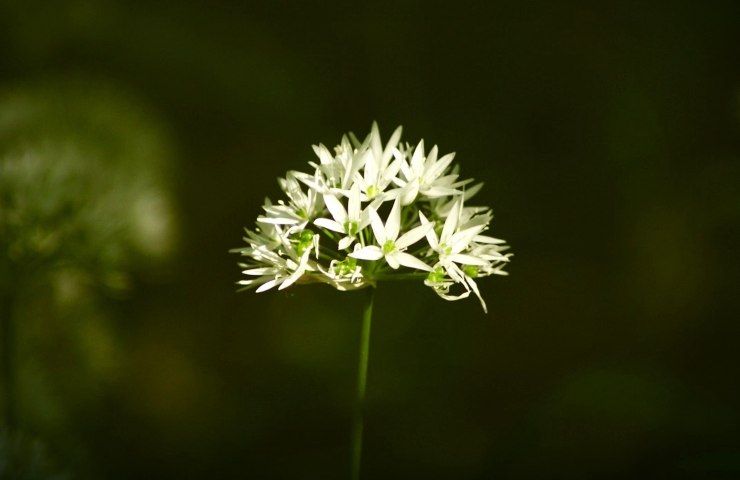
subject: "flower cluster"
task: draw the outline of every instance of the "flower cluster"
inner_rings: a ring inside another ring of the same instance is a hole
[[[486,308],[475,279],[494,274],[505,275],[503,268],[511,258],[504,241],[484,234],[493,216],[488,207],[466,206],[466,202],[482,188],[482,183],[472,185],[473,179],[460,179],[459,166],[453,163],[454,153],[439,156],[437,145],[426,152],[423,139],[415,146],[400,142],[401,126],[396,129],[387,144],[383,145],[377,125],[373,124],[370,134],[361,142],[353,134],[345,135],[333,152],[322,145],[312,147],[319,161],[309,162],[313,173],[290,171],[278,182],[287,197],[274,204],[267,198],[255,230],[246,230],[245,240],[248,246],[233,250],[248,259],[240,265],[246,278],[237,283],[260,292],[276,287],[283,290],[294,283],[323,282],[343,291],[372,286],[378,281],[408,279],[420,279],[445,300],[457,300],[475,294]]]

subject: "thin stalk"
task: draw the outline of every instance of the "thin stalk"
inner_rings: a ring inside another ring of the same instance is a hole
[[[369,355],[369,347],[371,327],[373,303],[375,288],[370,286],[367,290],[366,302],[363,310],[357,378],[356,401],[356,407],[353,425],[352,450],[352,480],[358,480],[360,477],[360,471],[362,448],[362,441],[364,422],[363,423],[365,401],[366,385]]]

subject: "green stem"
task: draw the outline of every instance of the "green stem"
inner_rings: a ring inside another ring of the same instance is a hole
[[[360,477],[360,469],[362,448],[363,422],[369,352],[369,347],[371,328],[373,302],[375,290],[375,287],[368,287],[366,301],[363,311],[363,315],[357,376],[356,405],[353,426],[352,451],[352,480],[358,480]]]
[[[4,394],[3,409],[3,416],[4,424],[7,430],[11,431],[15,429],[17,425],[16,407],[15,400],[15,388],[16,384],[15,371],[15,328],[13,314],[15,301],[15,296],[12,287],[0,292],[0,331],[2,346],[1,358],[2,364],[2,369],[0,372],[2,376],[2,386]]]

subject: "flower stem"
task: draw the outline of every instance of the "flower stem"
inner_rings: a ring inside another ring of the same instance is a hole
[[[356,405],[353,426],[352,451],[352,480],[358,480],[360,477],[360,470],[362,447],[363,425],[363,420],[369,352],[369,347],[371,328],[372,312],[375,287],[368,287],[366,301],[363,311],[363,315],[357,376]]]

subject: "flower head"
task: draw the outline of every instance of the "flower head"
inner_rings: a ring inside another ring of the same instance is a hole
[[[465,202],[481,189],[482,183],[470,186],[472,179],[460,180],[459,166],[453,164],[454,154],[439,155],[437,145],[425,154],[423,139],[414,148],[400,143],[401,127],[396,129],[386,144],[382,142],[377,124],[373,124],[370,134],[361,143],[353,134],[345,135],[333,152],[321,144],[313,147],[319,162],[309,162],[312,172],[290,171],[279,183],[287,198],[274,203],[267,199],[255,230],[248,230],[244,239],[248,246],[234,250],[248,259],[242,265],[246,279],[238,283],[247,288],[255,288],[260,292],[276,287],[283,289],[297,282],[323,282],[343,291],[373,286],[377,281],[417,277],[444,299],[457,300],[475,294],[486,308],[475,279],[491,275],[506,275],[504,268],[511,258],[504,241],[486,235],[492,216],[489,208],[465,206]]]

